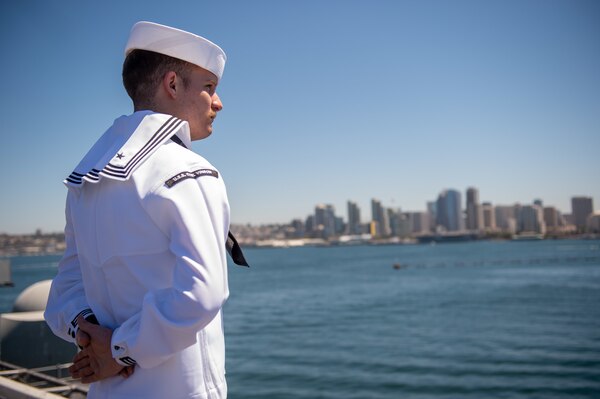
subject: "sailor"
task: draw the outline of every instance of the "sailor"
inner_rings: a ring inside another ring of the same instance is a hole
[[[91,384],[88,398],[225,398],[227,394],[221,309],[229,294],[226,256],[229,249],[237,263],[246,263],[229,229],[229,206],[222,174],[204,158],[190,150],[192,141],[204,139],[211,134],[213,121],[223,106],[216,90],[223,73],[226,57],[222,49],[200,36],[170,27],[149,22],[139,22],[133,26],[125,51],[123,83],[134,104],[134,113],[117,119],[88,152],[65,182],[67,188],[65,237],[67,246],[51,288],[45,313],[46,321],[57,336],[83,346],[70,370],[74,377]]]

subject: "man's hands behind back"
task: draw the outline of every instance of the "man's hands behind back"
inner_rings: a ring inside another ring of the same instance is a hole
[[[90,383],[95,382],[118,375],[127,378],[133,374],[134,370],[134,366],[125,367],[117,363],[112,356],[111,347],[112,330],[89,322],[80,316],[77,320],[79,328],[77,335],[77,344],[83,348],[80,352],[76,354],[73,360],[73,365],[68,368],[69,372],[74,379],[80,379],[82,383]]]

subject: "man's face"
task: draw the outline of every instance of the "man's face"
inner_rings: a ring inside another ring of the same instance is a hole
[[[218,80],[216,76],[211,72],[199,67],[194,67],[190,74],[187,88],[184,88],[178,105],[180,111],[178,117],[188,122],[190,127],[191,140],[200,140],[209,136],[212,132],[212,124],[217,114],[223,107],[219,97],[216,92]]]

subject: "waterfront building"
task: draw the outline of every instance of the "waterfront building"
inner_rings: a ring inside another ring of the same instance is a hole
[[[556,208],[551,206],[543,207],[543,216],[546,227],[548,231],[555,231],[562,227],[560,212]]]
[[[545,234],[546,230],[546,226],[544,222],[543,212],[542,208],[538,205],[525,205],[520,207],[518,217],[518,233],[532,233]]]
[[[306,217],[305,228],[305,235],[307,236],[314,237],[316,232],[315,217],[314,215],[310,215]]]
[[[566,225],[575,227],[574,218],[572,214],[563,214],[563,220],[565,224]]]
[[[400,236],[400,227],[401,211],[398,209],[397,211],[391,208],[389,208],[386,210],[390,228],[390,235],[393,236]]]
[[[335,235],[338,236],[344,234],[344,232],[346,228],[346,226],[342,217],[338,216],[335,216],[334,218],[335,230]]]
[[[579,231],[584,231],[586,227],[587,217],[594,212],[593,207],[593,201],[591,197],[585,197],[581,196],[579,197],[572,197],[571,200],[572,211],[573,219],[573,223]]]
[[[407,238],[412,234],[413,226],[414,222],[411,216],[411,213],[400,213],[399,217],[398,230],[398,236],[402,238]]]
[[[411,233],[416,234],[423,234],[427,233],[431,231],[430,226],[430,216],[428,212],[411,212],[410,216],[412,220],[412,226]]]
[[[385,237],[390,236],[391,232],[389,226],[389,222],[387,213],[379,200],[373,199],[371,201],[372,221],[376,222],[377,226],[376,230],[377,234],[374,236],[381,237]],[[374,234],[371,232],[372,236]]]
[[[479,194],[477,188],[469,187],[466,192],[466,226],[467,230],[476,231],[482,230],[484,226],[483,219],[483,211],[481,206],[479,202]]]
[[[588,217],[586,223],[587,231],[590,233],[600,234],[600,211],[599,211],[588,215]]]
[[[450,189],[442,191],[438,196],[436,209],[437,211],[437,225],[443,227],[444,230],[450,232],[463,230],[463,222],[461,206],[461,195],[459,191]]]
[[[517,218],[515,212],[518,208],[515,206],[509,206],[497,205],[494,210],[497,228],[504,232],[512,234],[516,233],[516,222]]]
[[[397,237],[405,238],[410,236],[412,232],[412,218],[410,217],[410,213],[404,213],[399,209],[397,210],[389,209],[387,210],[390,229],[390,235]]]
[[[426,204],[427,212],[429,215],[429,231],[434,231],[436,230],[437,218],[437,201],[428,201]]]
[[[336,233],[336,223],[335,210],[334,206],[329,204],[325,205],[324,204],[320,204],[315,207],[315,227],[318,232],[317,237],[326,239],[335,235]]]
[[[291,223],[291,229],[290,234],[291,238],[301,238],[305,236],[305,224],[299,219],[293,219]]]
[[[489,231],[495,231],[496,229],[495,207],[489,202],[486,202],[481,205],[482,209],[483,225],[484,230]]]
[[[355,235],[362,234],[362,230],[360,216],[360,210],[357,204],[351,201],[347,201],[348,217],[348,234]]]
[[[369,223],[369,234],[373,237],[379,237],[382,235],[380,229],[379,223],[377,221],[373,220]]]

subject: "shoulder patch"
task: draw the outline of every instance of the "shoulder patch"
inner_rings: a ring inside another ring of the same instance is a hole
[[[181,172],[165,181],[165,185],[169,188],[173,187],[175,185],[180,182],[190,178],[194,178],[193,179],[204,176],[210,176],[218,178],[218,171],[211,169],[199,169],[194,171],[187,171]]]

